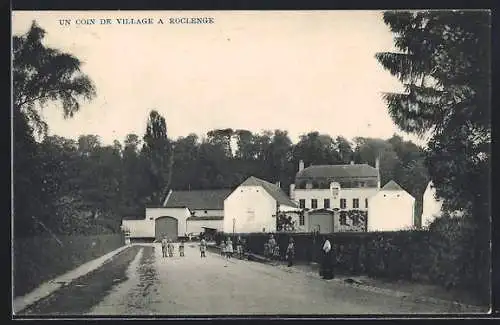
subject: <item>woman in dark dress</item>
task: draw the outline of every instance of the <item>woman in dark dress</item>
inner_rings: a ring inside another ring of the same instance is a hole
[[[322,264],[322,270],[321,274],[324,280],[325,279],[333,279],[334,277],[333,266],[333,254],[332,245],[330,241],[327,237],[323,238],[325,239],[322,248],[322,257],[323,255]]]

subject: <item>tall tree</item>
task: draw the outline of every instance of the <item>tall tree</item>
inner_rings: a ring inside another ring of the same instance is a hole
[[[335,139],[335,148],[338,153],[340,161],[345,164],[348,164],[352,159],[353,161],[353,151],[351,142],[349,141],[345,138],[341,136],[337,136]]]
[[[48,209],[55,198],[49,196],[42,186],[44,179],[42,168],[43,164],[39,157],[38,148],[33,134],[46,135],[48,128],[47,124],[39,114],[39,109],[49,102],[61,103],[64,117],[71,117],[79,110],[81,100],[91,100],[95,95],[95,88],[92,82],[80,69],[82,64],[80,60],[72,55],[53,48],[46,47],[43,43],[45,32],[34,20],[27,34],[14,36],[12,41],[13,49],[13,87],[14,137],[14,159],[15,163],[14,172],[15,181],[14,194],[14,206],[16,234],[21,234],[37,227],[33,227],[32,217],[40,217],[49,215],[53,213],[52,209]]]
[[[395,36],[395,44],[399,52],[377,53],[376,57],[383,67],[400,80],[405,86],[405,93],[390,93],[385,95],[390,114],[395,122],[402,130],[419,134],[430,133],[426,158],[426,163],[438,196],[444,199],[444,208],[448,210],[462,209],[474,230],[475,245],[474,264],[478,266],[476,275],[478,279],[487,279],[489,275],[482,270],[487,270],[490,232],[490,167],[491,119],[490,114],[491,80],[491,49],[490,45],[491,19],[489,11],[436,11],[402,12],[385,12],[383,19]]]
[[[27,116],[37,132],[45,134],[48,126],[38,113],[38,109],[51,101],[59,101],[62,105],[64,117],[72,117],[80,108],[80,100],[85,99],[91,100],[95,95],[95,88],[89,77],[82,73],[80,69],[82,62],[74,56],[43,45],[45,32],[34,20],[30,29],[25,35],[13,36],[13,101],[14,109]]]
[[[210,144],[219,146],[224,150],[225,154],[228,158],[232,157],[231,140],[233,136],[234,132],[232,129],[228,128],[229,129],[217,129],[207,132],[207,139]]]
[[[167,128],[165,118],[159,114],[156,110],[152,110],[149,115],[146,131],[144,136],[143,155],[147,159],[148,163],[149,181],[152,187],[151,199],[151,203],[160,205],[170,188],[171,177],[173,162],[173,152],[171,143],[167,136]]]

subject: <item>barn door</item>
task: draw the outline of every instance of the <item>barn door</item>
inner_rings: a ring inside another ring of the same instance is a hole
[[[326,234],[333,233],[333,217],[332,213],[324,212],[320,212],[322,213],[310,213],[309,216],[309,220],[310,230],[312,231],[316,231],[322,234]]]
[[[172,217],[167,216],[163,216],[155,219],[155,240],[161,240],[165,236],[173,240],[177,240],[178,234],[178,220]]]

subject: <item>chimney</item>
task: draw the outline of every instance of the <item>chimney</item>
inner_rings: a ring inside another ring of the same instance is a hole
[[[354,161],[350,161],[350,164],[353,165],[354,165]]]
[[[304,168],[304,162],[305,161],[301,160],[299,162],[299,172],[303,170]]]
[[[292,200],[296,199],[295,198],[294,192],[295,190],[295,184],[291,183],[293,184],[290,184],[290,191],[289,195]]]
[[[280,184],[281,186],[280,182],[281,181],[277,181],[275,184],[276,186],[280,188],[281,187]]]

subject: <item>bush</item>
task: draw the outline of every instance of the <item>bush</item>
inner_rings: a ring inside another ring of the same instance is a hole
[[[57,236],[62,243],[62,246],[53,238],[49,236],[42,236],[22,238],[15,238],[14,243],[14,265],[13,269],[14,277],[14,294],[17,296],[25,294],[32,290],[42,283],[73,269],[86,262],[104,255],[109,252],[124,245],[124,240],[123,235],[120,234],[83,236]]]
[[[392,280],[403,279],[438,284],[450,288],[472,289],[485,299],[489,299],[489,256],[486,251],[481,254],[477,253],[477,245],[474,239],[474,224],[465,216],[459,219],[444,216],[436,221],[428,230],[409,230],[390,232],[335,233],[328,235],[332,243],[335,254],[332,254],[338,271],[348,274],[358,274],[363,273],[373,277],[387,278]],[[296,248],[295,260],[307,262],[320,262],[323,239],[323,235],[316,235],[309,233],[273,233],[282,252],[286,249],[290,236],[294,237]],[[247,239],[247,246],[250,251],[257,254],[263,254],[264,244],[269,238],[270,233],[257,233],[245,234],[235,234]]]

